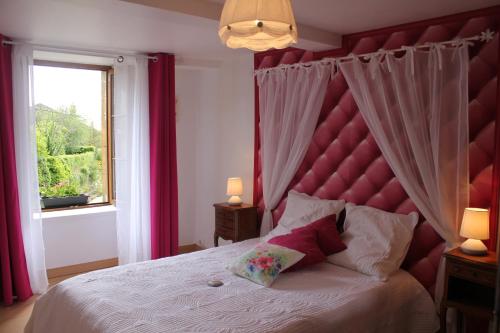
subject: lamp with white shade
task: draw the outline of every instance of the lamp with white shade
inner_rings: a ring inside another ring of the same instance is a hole
[[[465,208],[460,231],[460,236],[468,239],[460,245],[462,252],[471,255],[486,255],[488,251],[486,245],[481,241],[489,239],[489,212],[487,209],[475,208]]]
[[[280,49],[285,48],[292,44],[297,42],[297,28],[290,0],[226,0],[222,11],[219,28],[219,37],[226,46],[232,48],[247,48],[254,51],[263,51],[273,48]]]
[[[229,200],[226,202],[230,205],[234,205],[237,206],[242,204],[242,199],[239,197],[243,194],[242,179],[238,177],[234,177],[232,178],[228,178],[227,183],[227,195],[230,196]]]

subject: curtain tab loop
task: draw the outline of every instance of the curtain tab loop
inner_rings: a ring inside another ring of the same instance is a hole
[[[407,55],[409,58],[411,70],[411,74],[414,75],[415,73],[415,64],[414,53],[416,49],[415,47],[407,46],[403,46],[402,49],[406,51]]]
[[[441,49],[445,47],[444,45],[433,43],[432,46],[436,53],[438,62],[438,66],[439,70],[442,70],[442,56]]]
[[[313,71],[316,71],[316,75],[318,80],[320,80],[322,77],[324,73],[323,68],[322,69],[323,64],[319,63],[317,65],[313,65],[312,68]]]
[[[331,73],[330,80],[333,80],[335,75],[335,74],[339,72],[339,67],[338,61],[334,59],[330,63],[331,69],[330,67]]]
[[[392,58],[388,56],[393,54],[393,52],[389,50],[379,49],[378,54],[379,52],[382,63],[385,60],[387,64],[388,71],[391,73],[392,73],[392,67],[391,62],[392,64]],[[382,59],[383,58],[385,59]]]
[[[262,71],[262,70],[255,73],[256,77],[258,86],[261,87],[263,85],[265,78],[266,75],[271,75],[266,71]]]

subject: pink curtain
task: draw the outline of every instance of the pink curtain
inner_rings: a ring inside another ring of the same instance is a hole
[[[150,134],[150,165],[151,221],[151,258],[155,259],[177,254],[178,248],[178,203],[177,180],[176,143],[175,102],[175,59],[173,55],[163,54],[154,54],[156,60],[149,60],[149,112]]]
[[[12,78],[11,47],[7,45],[3,46],[0,43],[0,267],[1,273],[0,277],[1,301],[7,305],[13,304],[15,296],[20,301],[28,299],[32,294],[26,262],[21,227],[16,168],[14,140]],[[0,41],[5,38],[0,34]]]

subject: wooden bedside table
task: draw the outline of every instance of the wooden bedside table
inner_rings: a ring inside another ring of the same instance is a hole
[[[490,321],[493,317],[497,266],[496,253],[489,251],[486,256],[471,256],[463,253],[458,247],[445,253],[446,263],[443,298],[441,304],[441,332],[446,332],[446,312],[449,307],[457,309],[458,313],[458,329],[462,329],[462,315],[468,315]]]
[[[254,238],[259,236],[259,227],[257,221],[257,207],[247,204],[243,204],[239,206],[232,206],[225,203],[214,204],[215,210],[215,222],[214,243],[217,248],[218,244],[218,237],[235,242],[242,241],[248,239]]]

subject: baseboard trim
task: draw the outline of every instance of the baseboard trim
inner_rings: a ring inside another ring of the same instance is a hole
[[[49,269],[47,271],[47,275],[49,279],[63,276],[79,274],[101,269],[117,266],[118,264],[118,258],[112,258],[110,259],[106,259],[97,261],[78,264],[67,266]]]
[[[179,246],[178,251],[179,254],[183,254],[198,251],[205,249],[196,244],[187,244],[189,245],[185,245]]]

